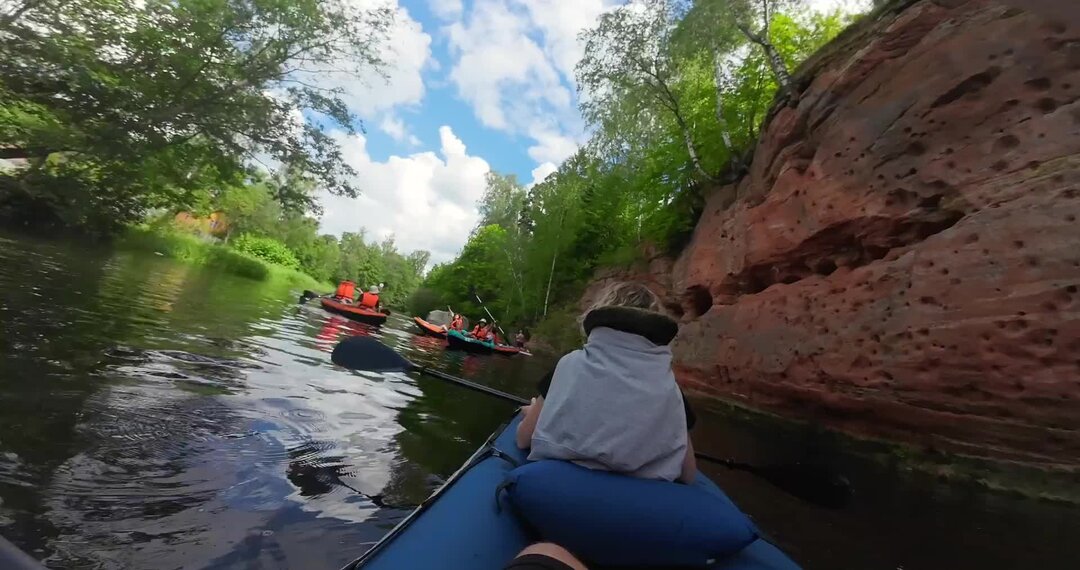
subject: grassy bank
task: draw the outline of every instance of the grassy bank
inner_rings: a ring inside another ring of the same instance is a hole
[[[193,235],[172,230],[153,229],[143,226],[132,226],[116,242],[120,248],[156,253],[186,263],[197,265],[259,281],[282,280],[298,287],[322,291],[333,289],[332,284],[321,282],[302,272],[265,261]]]

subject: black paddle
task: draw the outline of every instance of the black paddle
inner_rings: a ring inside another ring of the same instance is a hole
[[[828,508],[840,508],[846,504],[851,494],[850,483],[842,476],[824,468],[800,463],[758,466],[695,452],[696,458],[753,474],[794,496],[816,505]],[[529,400],[463,379],[438,370],[418,366],[372,337],[354,336],[341,341],[333,350],[332,362],[348,369],[378,372],[402,372],[411,370],[441,379],[457,385],[520,405],[529,404]]]

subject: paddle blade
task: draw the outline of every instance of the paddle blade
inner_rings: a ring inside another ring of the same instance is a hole
[[[341,341],[334,349],[330,358],[335,364],[349,369],[379,372],[404,371],[412,367],[411,363],[393,350],[372,337],[362,336],[354,336]]]
[[[310,290],[304,290],[300,296],[298,300],[298,304],[303,304],[312,299],[320,297],[320,295]]]

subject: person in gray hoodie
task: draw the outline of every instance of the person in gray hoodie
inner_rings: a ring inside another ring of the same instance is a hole
[[[583,318],[582,325],[587,338],[585,346],[562,357],[550,375],[540,382],[540,395],[523,408],[524,416],[516,435],[519,448],[530,449],[529,460],[552,459],[568,460],[588,468],[616,472],[636,477],[690,483],[697,471],[688,431],[695,419],[675,380],[671,367],[670,343],[678,331],[677,323],[663,313],[659,298],[641,283],[617,282],[605,288]]]

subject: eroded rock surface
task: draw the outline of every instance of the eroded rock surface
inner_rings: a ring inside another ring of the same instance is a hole
[[[713,192],[691,242],[670,269],[659,261],[647,273],[685,321],[674,346],[679,379],[694,391],[864,434],[914,442],[954,451],[1040,463],[1077,463],[1080,458],[1080,83],[1080,25],[1075,18],[1048,18],[1045,10],[1028,12],[1009,3],[974,0],[924,0],[839,39],[802,74],[812,78],[795,104],[777,111],[765,129],[748,174],[736,185]],[[1059,10],[1080,10],[1064,1]]]

